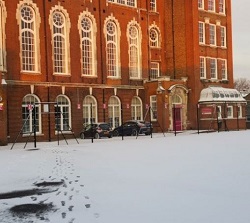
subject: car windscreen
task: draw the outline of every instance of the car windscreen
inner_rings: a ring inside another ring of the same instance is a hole
[[[109,130],[110,128],[111,127],[107,124],[100,124],[99,127],[104,130]]]

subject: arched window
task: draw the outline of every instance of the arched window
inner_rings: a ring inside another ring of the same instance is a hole
[[[67,131],[71,130],[71,107],[69,99],[66,96],[62,95],[58,95],[56,99],[57,104],[55,106],[55,116],[56,130],[63,131]]]
[[[130,78],[134,78],[136,79],[141,78],[141,45],[140,32],[137,24],[133,24],[133,23],[128,26],[128,31],[129,49],[129,70]]]
[[[40,43],[39,40],[39,33],[40,17],[38,9],[36,5],[30,1],[26,0],[23,1],[18,4],[17,14],[17,18],[19,26],[20,37],[20,41],[21,53],[20,52],[21,58],[21,68],[23,72],[38,72],[40,69],[40,63],[38,59],[40,53],[39,50]]]
[[[107,20],[105,24],[106,44],[106,50],[107,70],[107,76],[110,77],[120,77],[120,70],[119,63],[120,59],[119,50],[120,44],[119,46],[118,30],[117,23],[113,18],[112,20],[111,18]]]
[[[132,120],[143,120],[142,113],[142,102],[140,98],[138,97],[133,97],[131,105],[131,114]]]
[[[172,103],[175,104],[182,104],[182,98],[178,95],[176,94],[172,96]]]
[[[120,125],[121,123],[121,104],[119,98],[115,96],[111,96],[108,102],[108,111],[109,123],[112,128],[114,128]]]
[[[57,6],[54,10],[53,8],[51,15],[50,13],[50,23],[52,34],[53,66],[53,71],[55,75],[69,75],[69,63],[70,59],[69,50],[69,18],[67,13],[61,6]]]
[[[80,30],[81,46],[81,50],[82,56],[81,54],[82,71],[82,75],[91,76],[97,75],[96,74],[96,33],[95,35],[96,28],[96,24],[94,18],[90,13],[86,12],[84,12],[81,16],[79,21],[80,25]]]
[[[36,133],[41,133],[41,109],[40,102],[39,98],[35,95],[31,94],[24,96],[22,103],[22,115],[23,129],[23,133],[26,134],[33,132],[34,132],[34,120],[35,122],[35,127]],[[35,110],[35,111],[33,110],[34,108]],[[34,116],[35,114],[35,118]]]
[[[5,27],[7,14],[5,4],[2,0],[0,0],[0,71],[6,71],[6,48]]]
[[[160,37],[158,28],[154,26],[155,27],[151,27],[149,33],[150,48],[151,47],[160,47]]]
[[[91,122],[91,116],[92,118],[92,122],[95,123],[97,122],[97,104],[96,99],[92,96],[88,95],[90,96],[86,96],[83,101],[83,123],[87,123],[90,124]]]

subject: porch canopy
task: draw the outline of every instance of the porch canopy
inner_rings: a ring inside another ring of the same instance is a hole
[[[246,102],[246,101],[242,96],[239,91],[238,91],[235,89],[225,88],[217,86],[210,86],[210,87],[203,89],[200,94],[200,98],[198,103],[204,103],[215,102],[213,103],[220,102],[224,102],[239,103]]]

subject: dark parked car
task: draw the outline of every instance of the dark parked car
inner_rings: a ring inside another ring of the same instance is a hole
[[[81,139],[90,138],[94,137],[92,138],[98,139],[102,137],[106,137],[111,138],[112,136],[112,130],[109,124],[107,123],[92,123],[94,124],[90,124],[84,125],[84,127],[80,134],[80,137]]]
[[[151,126],[149,122],[138,121],[132,120],[131,121],[127,121],[123,123],[123,125],[116,127],[113,131],[113,136],[118,136],[123,134],[124,136],[127,135],[131,135],[135,136],[139,134],[141,134],[150,135],[152,130],[152,124]]]

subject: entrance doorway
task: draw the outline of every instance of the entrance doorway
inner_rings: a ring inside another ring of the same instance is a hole
[[[176,131],[182,131],[182,121],[181,114],[182,110],[181,107],[179,107],[175,105],[174,104],[172,115],[173,113],[173,130]]]

